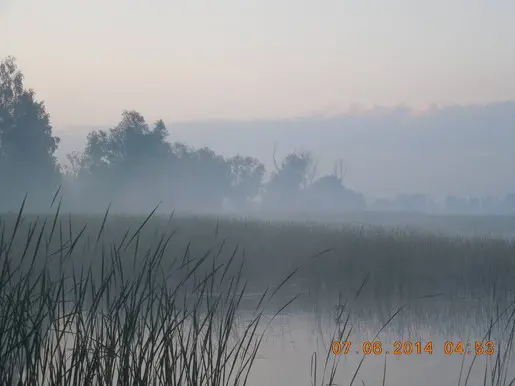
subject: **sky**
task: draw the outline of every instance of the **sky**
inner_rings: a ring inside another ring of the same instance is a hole
[[[55,127],[79,124],[111,124],[118,120],[122,109],[137,109],[150,119],[163,118],[167,121],[184,121],[220,118],[239,119],[292,117],[312,114],[345,112],[353,105],[367,106],[403,104],[419,108],[435,103],[482,103],[515,99],[515,22],[515,2],[511,0],[391,0],[387,1],[355,0],[280,0],[268,1],[216,0],[163,1],[107,0],[0,0],[0,56],[14,55],[26,77],[26,85],[36,90],[38,97],[45,101]]]

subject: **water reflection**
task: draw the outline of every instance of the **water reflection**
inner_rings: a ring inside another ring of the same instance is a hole
[[[347,354],[329,354],[329,362],[325,371],[326,383],[333,363],[338,365],[334,379],[334,385],[349,385],[354,377],[353,385],[381,385],[386,372],[386,385],[507,385],[515,375],[510,345],[513,335],[513,309],[493,302],[478,302],[472,298],[471,304],[464,304],[460,307],[453,306],[447,299],[408,306],[388,324],[375,340],[382,345],[382,351],[377,354],[364,355],[363,342],[372,342],[377,333],[398,307],[367,307],[366,303],[355,302],[356,313],[351,311],[346,327],[350,333],[346,340],[352,344]],[[297,310],[288,314],[282,314],[273,321],[260,348],[260,354],[251,373],[249,385],[291,385],[312,384],[313,372],[312,365],[316,356],[317,368],[317,386],[321,381],[327,356],[331,346],[333,333],[343,326],[335,324],[334,315],[328,308],[322,311],[319,306],[317,312]],[[411,354],[394,355],[395,348],[409,341],[414,348]],[[489,356],[484,341],[492,341],[495,346],[495,353]],[[426,350],[428,342],[432,342],[432,354]],[[417,351],[416,341],[422,343]]]

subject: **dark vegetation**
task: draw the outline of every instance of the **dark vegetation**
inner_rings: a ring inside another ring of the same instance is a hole
[[[123,251],[125,257],[119,262],[125,270],[134,271],[134,256],[136,244],[140,250],[149,250],[162,243],[163,234],[172,235],[173,244],[168,249],[165,261],[182,258],[184,254],[198,258],[207,254],[216,254],[222,262],[233,256],[245,256],[245,263],[240,272],[228,270],[229,275],[240,274],[249,293],[262,293],[270,283],[277,283],[295,269],[295,274],[283,289],[290,296],[302,294],[295,304],[310,310],[315,303],[320,311],[332,309],[338,293],[346,299],[351,298],[365,277],[369,277],[367,285],[361,292],[360,301],[352,304],[355,317],[384,317],[381,310],[385,312],[401,302],[412,301],[429,293],[441,294],[438,304],[434,310],[429,303],[419,303],[413,313],[417,320],[428,322],[445,318],[454,319],[456,309],[467,313],[472,309],[488,314],[494,306],[509,303],[515,294],[513,278],[515,274],[515,241],[510,238],[502,239],[488,235],[463,237],[411,230],[359,225],[326,225],[314,223],[222,219],[208,216],[167,216],[155,215],[149,218],[142,229],[138,230],[144,219],[140,216],[111,214],[107,217],[96,215],[70,215],[59,213],[58,222],[60,237],[53,236],[53,250],[59,250],[60,242],[72,243],[72,235],[82,234],[74,244],[73,260],[81,264],[90,264],[99,272],[101,249],[91,247],[91,243],[104,243],[109,250],[128,241],[137,229],[139,235]],[[18,226],[20,234],[27,235],[40,229],[32,224],[46,222],[45,237],[49,238],[53,215],[26,215]],[[16,213],[2,216],[2,225],[7,235],[11,233],[16,223]],[[24,251],[26,242],[23,237],[12,241],[11,250]],[[43,259],[36,259],[35,264],[42,264]],[[491,301],[495,290],[495,303]]]
[[[147,248],[140,241],[139,229],[119,242],[102,243],[103,222],[95,240],[82,230],[75,232],[70,222],[64,230],[62,220],[57,217],[29,223],[20,213],[13,223],[2,221],[0,247],[0,384],[46,384],[193,385],[245,384],[262,337],[262,330],[258,329],[263,313],[262,306],[274,296],[273,292],[263,294],[246,326],[240,327],[237,313],[246,285],[240,279],[241,262],[234,255],[224,262],[219,261],[217,253],[195,258],[188,253],[170,258],[167,248],[173,235],[161,234],[160,241]],[[90,248],[97,261],[74,260],[74,256],[80,248],[83,257]],[[133,265],[128,269],[128,255],[132,255]],[[22,235],[24,222],[29,232]]]
[[[6,58],[0,65],[0,179],[9,183],[2,186],[0,193],[0,210],[15,210],[21,196],[30,191],[28,207],[38,211],[47,210],[50,197],[59,185],[66,198],[64,205],[75,211],[92,212],[106,207],[113,199],[113,207],[125,212],[147,212],[140,202],[153,203],[162,202],[161,211],[177,209],[199,213],[220,210],[224,204],[235,210],[252,209],[252,202],[261,199],[264,207],[274,211],[319,205],[321,210],[329,210],[334,208],[360,210],[366,206],[363,196],[343,187],[343,169],[341,163],[337,163],[333,174],[315,179],[316,162],[308,152],[298,152],[288,155],[283,161],[278,162],[269,182],[264,185],[265,167],[261,161],[240,154],[226,159],[208,148],[193,149],[184,144],[168,141],[169,132],[162,120],[149,126],[141,114],[133,110],[123,112],[121,121],[114,128],[89,132],[85,151],[68,154],[68,165],[61,167],[54,156],[60,139],[52,135],[51,119],[42,102],[36,101],[34,92],[24,88],[23,77],[13,58]]]
[[[513,289],[513,242],[493,239],[457,239],[441,236],[347,227],[340,229],[317,226],[191,218],[141,217],[62,215],[57,201],[54,215],[26,216],[22,213],[2,216],[0,226],[0,382],[4,384],[237,385],[246,383],[268,328],[278,314],[303,305],[302,300],[318,305],[336,291],[341,295],[326,308],[318,308],[317,314],[331,313],[334,332],[327,337],[329,341],[346,340],[353,331],[353,320],[375,316],[379,321],[373,340],[397,317],[405,320],[415,313],[419,324],[445,320],[447,325],[456,323],[470,305],[466,301],[479,302],[468,317],[485,326],[480,332],[487,341],[497,325],[505,337],[498,341],[499,351],[485,370],[490,385],[507,385],[514,326]],[[311,367],[312,384],[321,385],[336,378],[340,357],[313,353]],[[447,314],[427,308],[429,299],[443,295],[450,306]],[[364,357],[357,368],[350,371],[356,382]],[[461,368],[463,379],[469,376],[467,368]]]

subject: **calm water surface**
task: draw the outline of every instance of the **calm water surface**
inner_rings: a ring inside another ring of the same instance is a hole
[[[494,326],[490,339],[494,344],[495,355],[474,355],[476,341],[482,341],[489,329],[489,317],[484,308],[460,310],[458,306],[454,309],[443,302],[426,305],[427,313],[420,314],[413,310],[399,313],[375,340],[382,343],[382,353],[366,355],[353,384],[358,385],[382,385],[386,362],[386,385],[408,386],[417,385],[507,385],[515,375],[515,364],[509,355],[503,359],[501,368],[496,370],[497,375],[492,379],[492,369],[499,351],[504,355],[513,322],[508,313]],[[261,347],[250,377],[250,385],[312,385],[312,361],[315,352],[318,364],[316,385],[321,385],[324,365],[336,325],[331,313],[296,311],[277,317],[270,326]],[[363,343],[372,340],[389,317],[386,311],[383,316],[369,310],[369,319],[359,316],[351,316],[349,325],[353,327],[348,339],[351,344],[348,354],[329,355],[329,364],[324,384],[329,384],[328,377],[332,364],[336,360],[338,364],[334,385],[350,385],[363,356]],[[393,355],[395,341],[416,343],[421,342],[422,352],[400,355]],[[463,341],[465,354],[446,354],[446,341],[452,342],[455,347]],[[423,350],[430,341],[434,352],[430,354]],[[361,315],[366,314],[362,308]],[[396,312],[395,307],[390,314]],[[471,345],[468,349],[467,342]]]

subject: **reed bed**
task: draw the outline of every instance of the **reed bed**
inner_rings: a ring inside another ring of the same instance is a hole
[[[331,340],[344,340],[352,331],[351,316],[361,304],[370,311],[371,300],[387,306],[378,335],[410,305],[423,305],[428,294],[441,296],[455,304],[485,300],[492,308],[484,308],[485,315],[492,315],[485,339],[503,322],[504,337],[499,353],[485,369],[484,385],[508,386],[514,382],[508,377],[514,336],[515,245],[512,240],[485,236],[461,237],[415,231],[372,227],[268,222],[247,219],[223,220],[215,218],[158,216],[153,212],[147,217],[109,215],[109,208],[103,216],[61,214],[61,202],[53,202],[55,213],[51,215],[25,215],[23,203],[18,214],[5,214],[0,217],[0,385],[70,385],[246,385],[267,330],[274,318],[293,304],[319,302],[328,293],[340,293]],[[334,384],[339,360],[328,351],[322,359],[315,352],[312,357],[310,375],[312,385]],[[467,370],[463,366],[459,383],[468,384]],[[364,358],[355,371],[351,384],[356,381]],[[383,383],[386,378],[387,366],[385,362]]]
[[[0,384],[98,385],[241,385],[245,384],[270,318],[263,327],[263,306],[269,302],[281,287],[264,292],[254,310],[253,317],[242,325],[237,311],[246,290],[240,275],[228,275],[232,265],[239,273],[243,264],[233,253],[226,263],[217,262],[218,255],[207,253],[197,258],[184,253],[181,259],[173,258],[163,265],[171,235],[163,235],[154,248],[142,249],[139,243],[140,233],[147,221],[118,244],[105,245],[100,243],[107,213],[95,240],[87,240],[88,252],[99,255],[100,267],[70,265],[70,260],[81,239],[85,237],[85,227],[75,233],[70,222],[66,233],[57,211],[52,221],[43,220],[26,223],[28,233],[22,233],[23,205],[12,227],[1,224],[0,243]],[[129,258],[128,249],[132,243],[132,272],[125,272],[122,260]],[[24,248],[14,248],[16,240],[23,240]],[[200,272],[199,267],[211,267]],[[277,313],[288,306],[288,301]]]

